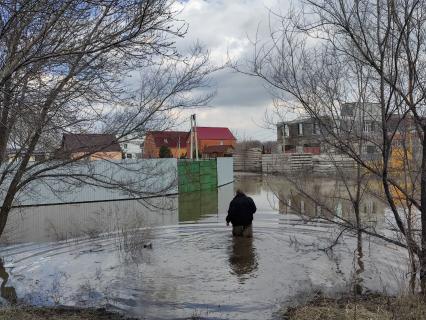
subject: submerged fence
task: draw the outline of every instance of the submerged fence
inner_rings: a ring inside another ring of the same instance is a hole
[[[144,159],[142,160],[121,160],[113,161],[101,160],[85,162],[78,162],[50,171],[48,177],[38,179],[28,185],[18,194],[14,203],[13,207],[80,203],[146,198],[160,195],[174,194],[178,193],[177,180],[177,159]]]
[[[233,163],[232,158],[219,158],[211,160],[203,160],[195,161],[171,159],[157,159],[121,160],[113,161],[101,160],[85,162],[76,162],[69,166],[56,169],[50,172],[50,177],[46,177],[36,180],[23,189],[16,197],[13,207],[54,205],[139,199],[204,190],[213,190],[220,186],[233,182]],[[0,190],[0,197],[4,197],[6,187]]]
[[[190,160],[178,160],[178,170],[179,192],[182,193],[201,191],[215,190],[216,188],[227,184],[233,182],[233,159],[229,157],[227,158],[221,158],[206,160],[200,160],[196,161]]]

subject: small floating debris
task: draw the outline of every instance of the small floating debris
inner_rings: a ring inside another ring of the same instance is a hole
[[[152,242],[149,242],[145,244],[144,243],[143,248],[152,249]]]

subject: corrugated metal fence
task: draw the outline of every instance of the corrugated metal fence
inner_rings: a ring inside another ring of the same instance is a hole
[[[178,161],[179,191],[184,193],[193,192],[204,190],[215,190],[217,187],[217,165],[216,160],[201,160],[199,161],[183,160]]]

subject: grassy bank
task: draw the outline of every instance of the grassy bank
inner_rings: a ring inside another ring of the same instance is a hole
[[[337,299],[318,298],[308,304],[290,309],[283,315],[283,319],[288,320],[422,320],[426,319],[426,303],[421,297],[415,296],[407,296],[397,298],[370,295],[356,298],[352,297]]]
[[[20,308],[16,307],[7,307],[3,308],[0,308],[0,320],[123,320],[127,318],[115,313],[108,312],[104,309],[90,310],[67,308],[34,308],[24,307]]]

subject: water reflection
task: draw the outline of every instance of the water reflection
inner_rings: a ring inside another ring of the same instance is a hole
[[[179,222],[195,222],[206,216],[216,214],[218,213],[218,190],[213,190],[211,191],[202,191],[190,193],[184,193],[179,195],[179,206],[178,210],[179,214]]]
[[[389,293],[395,292],[395,279],[406,272],[404,265],[405,258],[398,249],[384,244],[378,240],[366,238],[367,246],[358,251],[358,256],[353,256],[358,244],[356,237],[345,234],[335,246],[331,257],[319,249],[330,245],[330,239],[341,231],[326,223],[307,223],[290,214],[295,207],[310,215],[321,214],[323,209],[315,207],[309,198],[299,192],[283,178],[257,175],[242,175],[236,177],[235,183],[211,192],[188,194],[173,199],[174,210],[154,210],[134,201],[27,209],[20,219],[11,220],[17,226],[15,240],[19,242],[40,242],[3,246],[0,253],[13,268],[7,269],[11,279],[0,270],[2,295],[14,296],[14,286],[21,302],[49,305],[56,296],[62,304],[73,305],[83,304],[97,307],[106,304],[131,316],[153,319],[186,319],[191,317],[196,309],[205,319],[271,319],[272,313],[282,307],[282,301],[293,303],[295,296],[319,289],[326,294],[354,290],[354,274],[362,290],[382,290],[385,286]],[[258,210],[254,216],[254,238],[232,238],[230,227],[225,227],[225,216],[235,188],[241,188],[255,200]],[[347,214],[347,204],[335,190],[331,179],[312,179],[310,188],[335,205],[342,216]],[[367,213],[380,218],[383,206],[364,202]],[[64,237],[85,235],[73,241],[43,243],[60,237],[62,233]],[[146,247],[146,243],[152,243],[152,248]],[[107,236],[98,232],[110,232]]]
[[[13,304],[17,303],[17,295],[14,287],[10,286],[6,286],[9,279],[9,275],[6,271],[3,260],[0,260],[0,277],[2,280],[2,284],[1,282],[0,289],[1,297],[5,299],[9,302]]]
[[[279,208],[278,198],[276,193],[269,185],[268,178],[270,177],[257,174],[249,174],[243,173],[235,176],[234,189],[233,193],[238,189],[242,190],[244,193],[253,198],[258,209],[267,212],[277,212]],[[281,181],[279,183],[279,187],[286,188],[287,182],[281,176]],[[277,177],[277,183],[279,180],[280,177]]]
[[[181,194],[177,198],[176,196],[143,200],[127,200],[108,202],[83,203],[16,208],[12,210],[5,230],[0,239],[0,243],[7,244],[33,242],[41,242],[60,241],[83,237],[94,238],[102,234],[134,229],[160,226],[175,225],[182,223],[195,222],[206,219],[218,221],[218,214],[226,212],[233,195],[233,184],[229,184],[216,190]]]
[[[258,174],[251,174],[241,173],[235,177],[235,185],[236,185],[235,189],[241,189],[247,194],[251,196],[257,195],[261,194],[265,186],[264,180],[262,175]]]
[[[217,190],[182,194],[177,197],[170,197],[153,199],[149,202],[134,200],[108,202],[86,203],[19,208],[12,210],[4,233],[0,239],[1,243],[13,243],[58,241],[87,236],[92,238],[104,233],[137,228],[172,225],[183,223],[206,222],[218,222],[222,223],[235,189],[239,188],[254,199],[257,207],[261,212],[288,214],[302,214],[308,217],[317,217],[353,219],[353,206],[345,191],[345,186],[340,182],[330,178],[313,178],[299,179],[296,186],[291,182],[280,176],[266,176],[251,174],[240,174],[235,177],[235,183],[222,187]],[[364,192],[361,199],[360,206],[361,220],[364,226],[382,228],[385,222],[384,212],[386,207],[384,203],[372,194]],[[301,187],[305,192],[300,192]]]
[[[301,214],[310,217],[324,217],[328,219],[341,218],[355,223],[353,203],[347,189],[348,187],[354,196],[356,186],[348,183],[333,179],[327,178],[315,178],[299,179],[296,184],[281,177],[268,176],[264,178],[264,184],[275,194],[279,212],[283,214]],[[360,200],[359,207],[362,224],[367,227],[382,228],[385,222],[385,218],[384,214],[386,207],[385,202],[367,191],[363,191]]]
[[[142,200],[126,200],[107,202],[78,203],[73,204],[15,208],[11,212],[4,232],[0,238],[0,242],[8,244],[31,242],[41,242],[60,241],[83,237],[94,238],[102,234],[132,229],[178,224],[177,197],[165,197]]]
[[[232,244],[229,251],[229,261],[231,273],[236,275],[241,283],[243,283],[252,276],[252,274],[257,270],[258,266],[256,251],[253,242],[253,238],[236,237],[232,237]]]

